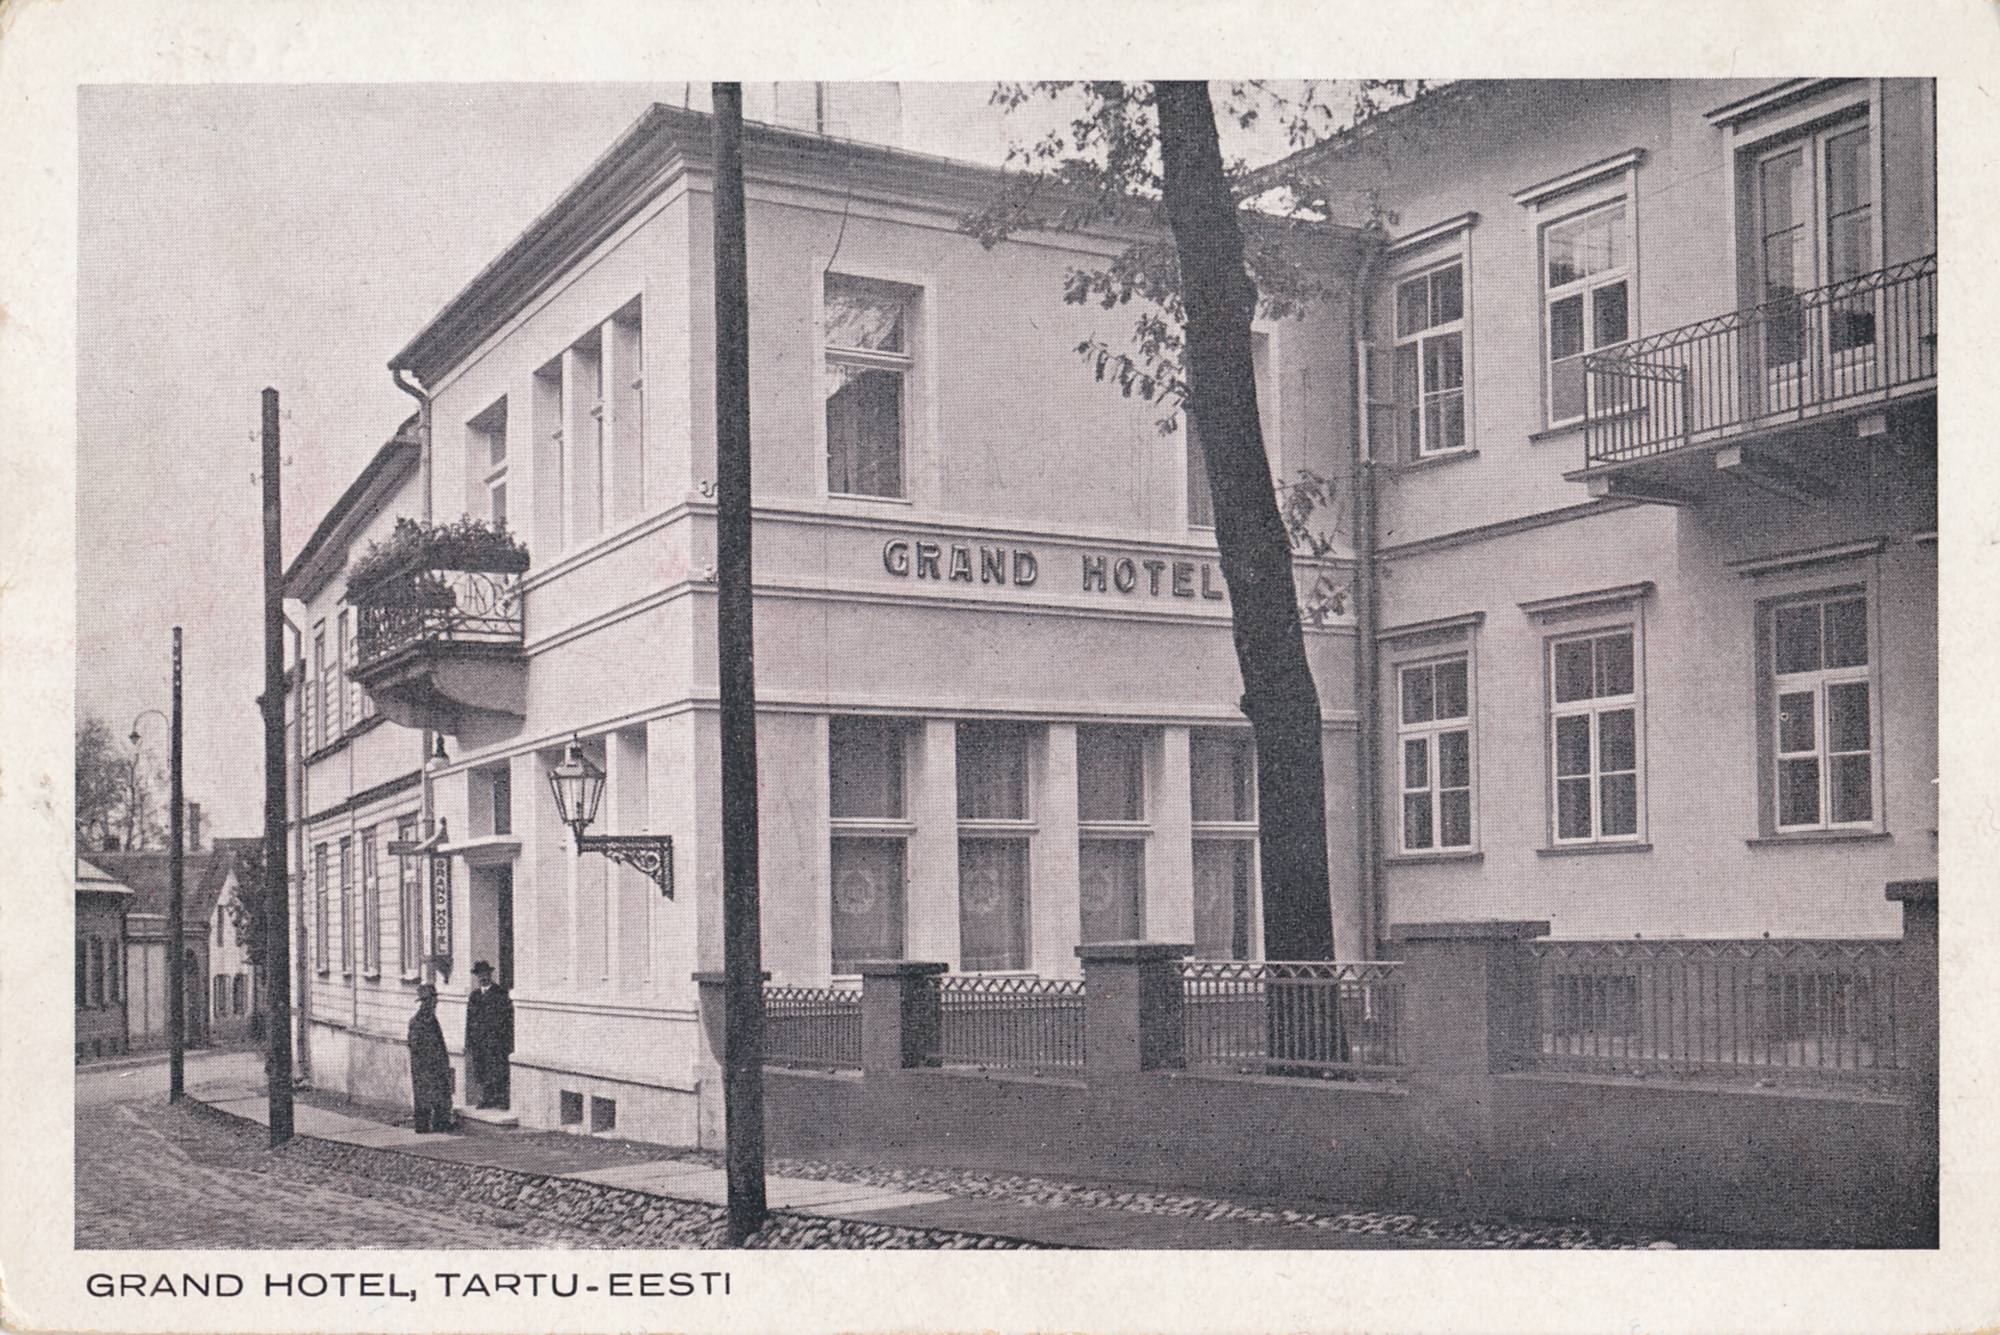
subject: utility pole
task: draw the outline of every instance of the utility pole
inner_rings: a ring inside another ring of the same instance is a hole
[[[172,662],[170,736],[170,826],[169,867],[170,877],[167,933],[169,942],[169,1101],[180,1101],[184,1092],[184,1067],[187,1017],[184,927],[184,865],[182,719],[183,670],[182,665],[182,627],[172,627]]]
[[[764,1224],[767,1209],[764,1156],[763,1035],[752,583],[751,474],[746,230],[741,148],[742,106],[740,83],[713,83],[713,213],[718,613],[722,801],[725,1034],[723,1055],[728,1219],[731,1242],[741,1245]]]
[[[273,387],[262,391],[262,446],[264,675],[263,708],[265,774],[263,860],[265,880],[259,938],[269,1012],[267,1079],[269,1110],[269,1143],[275,1148],[293,1136],[289,891],[287,860],[286,729],[280,475],[281,465],[279,395]]]

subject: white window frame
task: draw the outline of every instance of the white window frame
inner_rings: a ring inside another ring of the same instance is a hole
[[[354,899],[353,892],[354,858],[353,839],[351,835],[343,835],[337,840],[340,924],[339,955],[340,975],[350,979],[354,973]]]
[[[1414,404],[1393,403],[1401,462],[1412,463],[1469,452],[1473,449],[1468,271],[1463,252],[1432,256],[1393,275],[1389,291],[1387,320],[1391,337],[1389,371],[1392,388],[1398,383],[1396,364],[1405,348],[1414,348],[1416,360],[1416,400]],[[1460,309],[1457,319],[1427,325],[1407,335],[1400,332],[1401,291],[1406,284],[1425,280],[1427,319],[1431,279],[1450,268],[1459,271]],[[1462,420],[1461,441],[1456,446],[1430,448],[1427,404],[1434,395],[1454,392],[1459,396]],[[1433,390],[1429,382],[1425,343],[1451,335],[1459,337],[1461,380],[1456,390]],[[1414,410],[1417,428],[1413,438],[1406,435],[1405,415]]]
[[[1552,429],[1584,423],[1595,404],[1587,371],[1584,378],[1584,411],[1571,417],[1556,417],[1554,387],[1556,363],[1553,353],[1553,309],[1558,302],[1581,297],[1583,346],[1578,359],[1630,341],[1639,333],[1636,193],[1623,184],[1613,193],[1594,198],[1560,214],[1541,220],[1537,230],[1538,285],[1541,291],[1542,380],[1545,422]],[[1554,230],[1576,225],[1615,208],[1622,209],[1624,263],[1553,287],[1549,282],[1549,237]],[[1600,292],[1620,284],[1625,288],[1626,338],[1619,343],[1600,345],[1596,344],[1596,305]]]
[[[827,501],[914,505],[920,447],[916,434],[921,418],[930,440],[936,439],[935,398],[927,379],[935,364],[932,302],[935,280],[928,276],[891,272],[864,266],[830,267],[831,259],[820,258],[813,263],[813,352],[810,364],[815,370],[814,418],[816,431],[818,484]],[[902,381],[901,433],[899,470],[900,492],[890,495],[835,490],[831,487],[829,441],[826,419],[827,385],[832,368],[837,366],[896,371]],[[830,280],[908,289],[904,347],[902,354],[832,346],[827,335],[826,289]]]
[[[379,857],[377,831],[372,827],[360,831],[360,841],[362,914],[361,965],[363,976],[369,979],[379,979],[381,972],[381,919]]]
[[[423,878],[420,865],[414,856],[398,856],[399,974],[405,981],[417,978],[421,971],[423,952],[422,934],[424,925]],[[412,813],[396,818],[396,839],[406,843],[415,842],[418,834],[418,817]]]
[[[902,718],[855,714],[828,715],[826,754],[829,840],[826,886],[827,894],[827,944],[830,975],[837,979],[858,979],[858,973],[840,971],[834,951],[833,924],[836,913],[833,847],[843,839],[862,840],[896,840],[903,845],[903,868],[900,936],[907,952],[910,926],[910,846],[917,827],[911,816],[910,767],[911,726]],[[846,718],[888,728],[896,736],[901,779],[899,786],[902,814],[894,817],[836,816],[831,813],[831,783],[834,755],[833,724]]]
[[[487,518],[498,527],[511,528],[506,517],[495,515],[495,492],[505,488],[509,497],[504,507],[511,516],[512,491],[509,480],[512,452],[509,436],[511,415],[507,397],[503,395],[466,425],[474,447],[468,450],[474,470],[482,479],[487,501]],[[485,457],[478,457],[477,448],[483,444]],[[496,431],[494,423],[496,416],[499,424]],[[493,457],[497,446],[498,458]]]
[[[1548,772],[1547,817],[1550,846],[1566,848],[1645,843],[1647,830],[1646,731],[1643,703],[1645,673],[1643,633],[1637,616],[1551,634],[1543,641]],[[1615,638],[1629,635],[1632,655],[1632,690],[1616,696],[1588,696],[1575,701],[1557,701],[1556,656],[1561,645]],[[1603,834],[1603,777],[1626,772],[1602,770],[1600,742],[1603,715],[1627,710],[1632,713],[1634,757],[1634,821],[1631,833]],[[1559,719],[1585,716],[1588,720],[1588,775],[1560,775],[1558,753]],[[1560,824],[1559,789],[1562,781],[1588,777],[1590,829],[1584,836],[1563,836]]]
[[[1393,662],[1395,700],[1395,820],[1397,852],[1406,856],[1453,855],[1467,854],[1479,847],[1477,762],[1473,657],[1468,647],[1417,656]],[[1403,695],[1405,673],[1454,662],[1463,663],[1466,676],[1466,713],[1448,718],[1437,718],[1411,723],[1404,722]],[[1443,788],[1440,782],[1440,737],[1461,732],[1466,735],[1468,784],[1462,791],[1468,792],[1468,838],[1464,844],[1444,845],[1441,815]],[[1429,802],[1431,843],[1418,847],[1408,846],[1404,809],[1406,797],[1426,793]],[[1406,741],[1425,740],[1426,760],[1422,785],[1411,785]]]
[[[1035,778],[1034,738],[1028,725],[1002,724],[989,726],[1017,728],[1021,739],[1023,814],[1017,818],[968,817],[958,810],[956,793],[954,799],[957,829],[956,853],[961,861],[966,841],[1012,841],[1022,844],[1025,882],[1022,888],[1023,909],[1021,964],[994,969],[973,969],[965,965],[962,926],[960,933],[960,967],[964,973],[1004,975],[1031,972],[1034,961],[1033,837],[1038,833]],[[981,720],[960,720],[954,728],[953,743],[957,753],[966,726],[982,726]],[[963,885],[957,886],[958,902],[963,913]]]
[[[1137,845],[1139,862],[1139,875],[1137,888],[1135,937],[1145,938],[1149,892],[1149,847],[1153,830],[1151,778],[1155,748],[1160,745],[1158,730],[1134,725],[1110,724],[1085,724],[1077,727],[1077,768],[1079,861],[1083,845],[1094,843],[1115,843]],[[1137,819],[1087,820],[1082,815],[1082,758],[1090,733],[1128,733],[1137,743],[1140,815]],[[1084,917],[1080,885],[1077,923],[1080,934]]]
[[[1256,782],[1256,752],[1253,732],[1248,728],[1197,726],[1189,730],[1191,857],[1194,848],[1206,843],[1246,845],[1249,857],[1249,906],[1245,960],[1262,959],[1262,892],[1260,846],[1261,821]],[[1203,819],[1193,808],[1193,766],[1194,742],[1202,733],[1225,734],[1245,744],[1251,769],[1250,800],[1250,817],[1246,820]]]
[[[1880,689],[1877,671],[1881,650],[1874,589],[1861,585],[1845,585],[1775,598],[1763,606],[1762,631],[1767,640],[1761,658],[1769,679],[1765,718],[1761,722],[1769,743],[1769,827],[1779,836],[1824,832],[1871,831],[1883,828],[1883,747]],[[1858,665],[1782,674],[1777,671],[1777,616],[1783,608],[1818,605],[1821,611],[1823,653],[1825,607],[1832,603],[1861,601],[1868,642],[1867,660]],[[1833,820],[1833,759],[1837,756],[1864,753],[1832,751],[1828,697],[1833,686],[1858,683],[1868,687],[1870,814],[1855,822]],[[1785,760],[1814,759],[1818,767],[1818,821],[1807,823],[1782,824],[1781,775]],[[1810,752],[1786,752],[1782,749],[1780,701],[1785,695],[1810,691],[1814,704],[1814,749]]]
[[[329,852],[327,842],[321,841],[314,845],[313,867],[315,970],[320,977],[330,975],[332,958],[329,877]]]

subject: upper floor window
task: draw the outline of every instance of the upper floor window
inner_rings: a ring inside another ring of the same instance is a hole
[[[828,492],[834,494],[897,498],[905,496],[906,430],[910,377],[914,369],[912,329],[919,290],[896,284],[830,273],[824,279],[825,411]]]
[[[1875,824],[1879,745],[1875,716],[1868,607],[1865,593],[1853,590],[1775,605],[1769,612],[1772,718],[1770,722],[1775,785],[1774,824],[1778,833]]]
[[[536,371],[533,394],[533,541],[566,551],[640,515],[645,501],[644,372],[641,299],[635,299],[586,332],[562,354]],[[469,474],[504,484],[512,468],[509,451],[493,457],[489,438],[485,471]],[[496,494],[489,490],[486,502],[497,523],[508,505],[505,489]],[[504,402],[487,412],[504,411]]]
[[[1404,458],[1415,459],[1466,447],[1463,266],[1455,260],[1399,281],[1394,292],[1395,343],[1392,375],[1400,444]]]
[[[1587,354],[1623,343],[1631,336],[1630,214],[1627,200],[1619,199],[1545,226],[1542,233],[1548,414],[1551,425],[1581,420],[1590,405],[1584,363]]]
[[[479,478],[480,494],[474,498],[475,506],[483,498],[486,516],[495,528],[506,528],[508,521],[507,507],[509,462],[507,431],[507,400],[503,397],[468,424],[469,475]]]
[[[1875,172],[1871,127],[1866,121],[1848,122],[1772,149],[1757,157],[1754,193],[1758,299],[1769,308],[1763,324],[1763,362],[1779,402],[1796,401],[1797,387],[1782,384],[1784,376],[1798,377],[1800,366],[1817,357],[1832,358],[1836,372],[1843,360],[1859,360],[1875,344],[1876,296],[1863,292],[1820,306],[1793,304],[1799,294],[1866,275],[1876,269]],[[1803,389],[1809,397],[1825,390],[1811,383]]]
[[[323,620],[315,626],[314,647],[316,690],[313,743],[321,748],[333,741],[339,698],[336,678],[337,664],[328,651],[326,626]]]
[[[1473,847],[1471,734],[1468,657],[1456,656],[1436,661],[1405,665],[1398,669],[1398,731],[1401,822],[1400,847],[1405,854]]]
[[[1630,628],[1550,641],[1551,731],[1553,750],[1554,842],[1560,844],[1636,839],[1639,835],[1641,766],[1635,640]]]

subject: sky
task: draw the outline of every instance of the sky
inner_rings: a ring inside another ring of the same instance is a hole
[[[144,710],[169,707],[171,627],[184,627],[185,794],[202,805],[211,835],[251,835],[261,829],[261,493],[258,486],[260,391],[270,385],[282,395],[284,555],[289,564],[324,512],[416,403],[393,386],[386,361],[656,100],[707,108],[705,85],[603,83],[568,85],[125,85],[85,87],[79,109],[77,718],[98,714],[123,739]],[[1036,100],[1010,116],[988,105],[991,84],[903,84],[907,148],[999,166],[1010,142],[1031,140],[1066,117],[1069,107]],[[1264,162],[1285,151],[1274,126],[1246,132],[1224,122],[1224,152]],[[150,716],[139,727],[149,766],[166,762],[166,727]],[[770,100],[769,85],[745,90],[751,113]]]

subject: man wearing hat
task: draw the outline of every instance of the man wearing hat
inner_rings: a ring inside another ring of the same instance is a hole
[[[408,1041],[416,1131],[421,1134],[449,1131],[452,1123],[452,1075],[447,1048],[436,1013],[437,990],[433,985],[423,983],[417,991],[418,1009],[408,1024]]]
[[[470,1092],[475,1090],[479,1109],[505,1109],[509,1103],[509,1059],[514,1043],[512,1006],[505,988],[495,984],[492,965],[482,959],[471,967],[476,986],[468,998],[465,1048]]]

